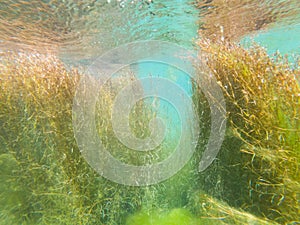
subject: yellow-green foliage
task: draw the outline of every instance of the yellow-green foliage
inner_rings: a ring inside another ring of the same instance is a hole
[[[193,216],[192,216],[190,212],[184,209],[174,209],[169,212],[161,211],[158,210],[149,212],[143,211],[139,212],[132,216],[128,217],[126,224],[127,225],[194,225],[203,224],[198,222],[197,221]]]
[[[300,175],[299,171],[300,159],[300,92],[298,80],[300,73],[299,68],[293,68],[279,56],[275,59],[270,59],[263,49],[256,47],[246,50],[234,44],[225,42],[214,44],[207,40],[201,40],[199,44],[203,53],[207,54],[207,63],[214,76],[216,77],[225,97],[228,117],[228,126],[227,135],[220,153],[214,165],[203,174],[204,178],[215,185],[209,192],[233,205],[281,223],[299,221],[300,215]],[[195,99],[201,100],[201,94],[198,90]]]
[[[208,221],[207,225],[208,224],[225,224],[246,225],[244,224],[258,225],[277,224],[276,222],[256,217],[253,215],[242,210],[231,207],[227,204],[211,197],[204,193],[200,192],[193,194],[193,201],[197,204],[200,215],[201,222],[204,221]]]
[[[1,177],[6,180],[0,185],[5,184],[10,188],[1,193],[1,199],[7,199],[11,191],[15,192],[16,204],[1,205],[1,218],[6,219],[10,224],[33,223],[41,222],[46,224],[57,221],[58,211],[70,217],[70,211],[66,207],[78,207],[76,192],[74,197],[71,193],[75,193],[68,177],[73,171],[71,167],[67,172],[67,167],[63,168],[63,164],[68,164],[73,167],[77,157],[66,157],[72,146],[63,151],[67,134],[62,128],[66,123],[60,123],[71,108],[73,94],[75,85],[78,79],[78,74],[74,71],[68,73],[60,62],[53,57],[46,57],[38,55],[8,54],[1,58],[0,75],[0,122],[1,156],[12,159],[2,162],[7,166],[12,167],[11,162],[16,162],[17,166],[11,173],[9,177]],[[59,141],[58,137],[65,137]]]
[[[72,122],[72,106],[76,88],[79,83],[81,75],[75,70],[66,70],[62,62],[53,56],[30,53],[4,53],[0,61],[0,127],[0,166],[1,170],[0,177],[0,220],[8,224],[125,224],[125,218],[142,207],[148,210],[154,210],[159,207],[166,210],[170,208],[181,207],[187,204],[187,193],[190,189],[195,174],[192,170],[191,165],[186,166],[180,173],[163,183],[147,187],[129,187],[113,183],[99,176],[87,163],[80,153],[74,137]],[[161,145],[156,152],[150,154],[142,153],[138,154],[122,145],[114,135],[110,121],[113,100],[119,90],[127,85],[133,77],[125,71],[125,75],[111,80],[108,85],[101,88],[95,114],[96,118],[96,126],[104,146],[118,159],[127,163],[136,165],[155,162],[161,160],[157,155],[169,153],[174,149],[174,142],[170,145],[171,140]],[[148,123],[154,115],[142,102],[138,102],[133,109],[130,116],[130,124],[133,132],[140,138],[149,135]]]
[[[1,56],[0,65],[0,164],[1,171],[0,181],[0,219],[3,223],[12,224],[122,224],[123,215],[135,210],[141,203],[142,189],[115,184],[99,176],[86,162],[81,155],[75,141],[72,125],[72,107],[75,91],[81,75],[75,70],[67,71],[62,63],[55,57],[31,53],[25,54],[6,53]],[[101,100],[107,103],[113,94],[110,90],[101,95]],[[110,107],[106,104],[99,108],[103,112]]]
[[[300,160],[299,137],[299,87],[295,78],[300,70],[293,70],[285,64],[274,62],[259,48],[247,51],[233,45],[211,45],[202,41],[202,50],[208,54],[208,64],[219,82],[226,98],[228,117],[228,127],[227,135],[218,158],[211,167],[202,174],[196,174],[197,159],[195,158],[177,175],[162,183],[144,188],[140,187],[129,187],[113,183],[99,176],[87,163],[80,153],[74,138],[72,123],[72,106],[76,88],[80,80],[80,73],[75,70],[66,70],[65,66],[56,57],[37,54],[38,53],[2,53],[0,62],[0,221],[7,224],[126,224],[131,225],[166,224],[266,224],[268,219],[281,223],[299,220],[299,166]],[[114,89],[105,86],[100,93],[101,97],[97,103],[96,120],[98,131],[105,146],[109,148],[114,156],[126,162],[138,165],[159,160],[152,155],[139,154],[135,155],[121,145],[115,137],[109,120],[114,97],[119,90],[130,82],[126,76],[112,81]],[[129,120],[133,132],[140,137],[145,137],[150,134],[147,126],[154,115],[141,101],[134,108]],[[200,92],[196,92],[193,98],[201,104],[199,110],[208,111],[208,106]],[[197,194],[201,188],[213,196],[226,201],[229,205],[203,194]],[[199,144],[204,144],[207,132],[203,131]],[[156,151],[169,152],[168,146],[163,145]],[[205,122],[210,118],[204,113],[200,119]],[[243,211],[253,212],[264,220]],[[207,124],[200,124],[204,130]],[[231,206],[243,209],[238,210]]]
[[[273,221],[269,221],[265,219],[261,219],[251,214],[245,212],[241,210],[236,209],[229,206],[225,203],[219,201],[203,193],[199,192],[193,194],[193,201],[197,206],[198,210],[200,213],[196,216],[190,213],[187,209],[181,208],[177,208],[170,210],[159,210],[159,208],[154,210],[143,210],[132,215],[128,217],[126,221],[126,225],[218,225],[222,224],[241,225],[249,224],[254,225],[266,225],[277,224]]]

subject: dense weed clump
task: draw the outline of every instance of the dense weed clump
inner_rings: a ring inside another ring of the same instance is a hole
[[[73,101],[82,73],[74,69],[67,70],[62,62],[53,56],[34,53],[2,53],[0,60],[0,191],[0,220],[8,224],[150,224],[154,221],[158,224],[206,224],[267,224],[299,222],[300,177],[299,172],[300,155],[299,94],[299,85],[297,81],[300,71],[297,67],[293,68],[285,62],[283,58],[271,59],[259,46],[246,51],[235,44],[211,42],[203,40],[198,42],[205,57],[208,66],[216,78],[226,100],[227,120],[227,133],[219,155],[212,165],[202,173],[197,173],[198,160],[209,133],[209,123],[210,117],[209,106],[200,89],[195,85],[193,98],[198,108],[202,130],[197,152],[189,164],[175,176],[164,182],[146,187],[132,187],[116,184],[98,175],[82,156],[75,141],[72,123],[72,111]],[[122,76],[114,79],[101,89],[96,108],[96,127],[103,143],[118,160],[132,164],[141,165],[161,160],[161,156],[169,154],[172,143],[177,143],[170,139],[151,155],[133,153],[121,144],[114,135],[110,121],[113,102],[117,92],[135,79],[128,71]],[[137,102],[130,116],[130,125],[135,135],[142,138],[150,134],[148,123],[156,115],[145,103]]]
[[[72,107],[74,95],[81,76],[77,70],[66,70],[64,65],[56,57],[37,54],[24,54],[6,53],[1,56],[0,77],[0,140],[1,192],[0,221],[10,224],[122,224],[123,215],[132,212],[141,205],[141,198],[143,190],[131,187],[122,186],[108,181],[100,176],[90,167],[82,156],[76,144],[72,126]],[[105,119],[105,112],[108,107],[107,103],[113,94],[112,90],[106,89],[101,94],[104,105],[98,107],[100,115],[99,123]]]
[[[228,128],[226,137],[219,155],[214,164],[200,176],[200,184],[206,192],[226,202],[232,206],[238,207],[262,217],[281,223],[291,223],[300,220],[300,175],[299,171],[300,161],[300,90],[299,83],[300,69],[296,66],[292,68],[280,55],[272,59],[259,46],[246,50],[235,44],[222,41],[213,43],[208,40],[202,40],[198,43],[207,58],[207,64],[218,81],[219,85],[223,91],[226,102]],[[199,112],[209,118],[203,95],[199,89],[195,87],[194,97],[195,101],[200,103]]]
[[[131,187],[114,183],[100,176],[86,161],[82,155],[74,137],[72,118],[72,110],[74,97],[81,78],[83,74],[76,69],[67,70],[62,62],[52,55],[44,55],[33,53],[6,53],[1,54],[0,65],[0,127],[0,166],[1,170],[0,179],[0,220],[8,224],[125,224],[128,216],[142,209],[144,213],[150,214],[157,209],[166,210],[182,207],[187,204],[187,193],[193,181],[195,174],[190,176],[192,168],[191,164],[186,166],[179,174],[160,184],[144,187]],[[97,130],[103,144],[113,156],[123,162],[136,165],[143,165],[161,160],[161,156],[169,155],[177,142],[167,138],[153,153],[138,153],[125,147],[115,136],[111,123],[111,110],[117,93],[135,79],[129,71],[124,71],[124,74],[112,79],[99,90],[99,99],[96,105],[95,119]],[[150,134],[149,121],[155,117],[155,112],[148,107],[144,102],[140,100],[133,108],[129,117],[131,130],[138,137],[146,137]]]

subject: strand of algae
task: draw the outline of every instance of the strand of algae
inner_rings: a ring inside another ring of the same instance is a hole
[[[215,77],[216,77],[225,97],[228,121],[228,128],[226,137],[219,155],[214,164],[200,178],[202,188],[212,195],[235,207],[240,207],[247,211],[280,223],[292,223],[299,220],[300,178],[299,172],[300,154],[300,128],[299,115],[300,93],[298,80],[300,72],[299,67],[292,67],[280,56],[272,60],[261,47],[255,46],[249,50],[244,49],[236,44],[224,41],[214,42],[204,39],[197,42],[207,57],[207,64]],[[195,101],[202,102],[201,92],[195,86]]]

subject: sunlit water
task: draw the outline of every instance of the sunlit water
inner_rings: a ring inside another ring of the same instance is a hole
[[[72,1],[65,3],[58,0],[46,1],[0,1],[0,10],[1,32],[0,39],[1,49],[12,49],[21,48],[36,49],[40,51],[51,51],[55,52],[65,59],[78,60],[90,59],[97,56],[114,47],[133,41],[152,39],[170,41],[186,47],[193,47],[193,40],[197,38],[199,28],[209,29],[208,25],[203,24],[199,18],[209,16],[215,5],[209,1],[198,1],[199,3],[190,0],[158,1],[143,0],[123,1],[119,0],[83,2]],[[299,7],[299,3],[290,0],[285,3],[278,1],[262,1],[257,7],[255,2],[235,3],[230,4],[232,12],[236,14],[225,14],[215,18],[214,27],[219,31],[219,27],[223,26],[224,32],[236,32],[231,28],[226,30],[226,16],[236,22],[237,28],[242,27],[236,33],[241,38],[246,34],[252,36],[258,34],[255,40],[268,48],[270,53],[277,49],[284,53],[299,53],[299,19]],[[247,17],[247,11],[255,7],[260,10],[267,9],[264,15],[253,16],[254,29],[250,25],[251,19]],[[200,9],[194,8],[198,3]],[[273,19],[265,19],[271,17]]]
[[[241,42],[244,46],[249,47],[253,41],[266,48],[269,55],[271,56],[278,52],[283,55],[288,55],[289,61],[293,62],[298,59],[300,52],[300,21],[294,21],[297,23],[290,25],[276,24],[269,29],[264,31],[260,31],[243,38]]]

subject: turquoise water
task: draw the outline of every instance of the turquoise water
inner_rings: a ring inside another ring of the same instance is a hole
[[[114,47],[117,47],[127,42],[131,42],[145,40],[155,40],[171,42],[190,50],[194,49],[194,42],[198,37],[197,32],[198,28],[197,24],[199,11],[194,6],[192,0],[169,0],[165,1],[157,1],[147,4],[138,3],[132,7],[129,3],[124,4],[124,10],[121,11],[121,14],[128,15],[127,9],[133,14],[128,17],[124,16],[127,20],[122,27],[111,27],[115,40]],[[138,79],[147,78],[165,78],[178,85],[186,91],[190,97],[192,94],[192,88],[189,74],[182,70],[164,62],[153,62],[149,61],[146,63],[139,63],[133,66],[129,66]],[[160,99],[157,103],[157,108],[153,108],[157,115],[165,121],[174,139],[180,139],[180,132],[176,131],[181,129],[180,119],[174,107],[170,102]],[[155,99],[151,98],[147,100],[151,104]],[[187,123],[188,118],[184,118],[184,123]],[[110,39],[102,41],[109,43]],[[147,86],[152,84],[143,84]],[[185,104],[183,101],[181,104]]]
[[[274,25],[269,29],[255,33],[243,38],[241,41],[242,44],[247,47],[251,46],[253,41],[262,46],[266,48],[268,55],[272,56],[278,51],[282,55],[288,55],[289,61],[293,62],[299,57],[300,51],[300,23],[296,23],[291,25],[287,24],[282,24]]]

